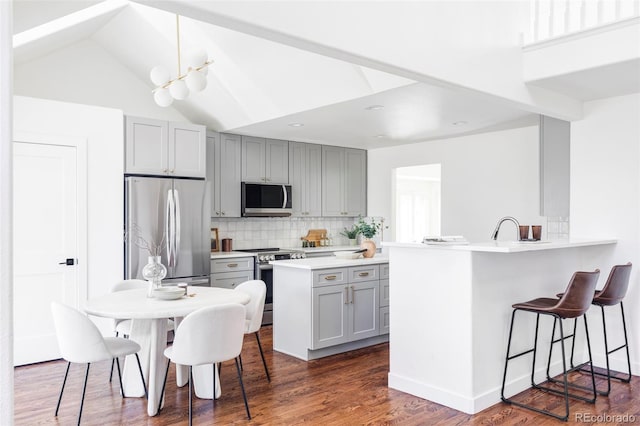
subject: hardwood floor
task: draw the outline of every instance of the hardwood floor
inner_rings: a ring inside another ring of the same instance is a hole
[[[212,409],[212,401],[194,398],[194,424],[225,424],[286,425],[299,423],[330,425],[512,425],[516,424],[549,425],[564,424],[554,419],[501,403],[473,416],[388,388],[387,379],[389,353],[387,344],[309,362],[305,362],[270,350],[272,343],[271,327],[263,327],[260,334],[272,379],[270,385],[266,380],[255,340],[251,335],[245,338],[243,356],[245,385],[252,415],[251,422],[247,419],[233,361],[223,364],[221,378],[224,393]],[[110,362],[92,364],[82,420],[83,425],[151,425],[158,426],[187,424],[188,408],[188,387],[176,388],[173,366],[168,380],[165,407],[157,417],[147,417],[146,400],[139,398],[120,398],[117,380],[108,383]],[[15,368],[15,425],[50,424],[75,425],[79,406],[84,366],[72,365],[58,417],[53,416],[66,365],[62,360]],[[618,415],[635,416],[635,422],[640,423],[640,377],[634,377],[630,384],[613,383],[610,397],[599,397],[595,405],[576,401],[571,402],[570,424],[616,424],[615,419],[601,419],[600,423],[584,421],[587,416]],[[547,408],[560,408],[550,396],[538,391],[527,391],[517,396],[520,400],[536,401],[542,406],[548,403]]]

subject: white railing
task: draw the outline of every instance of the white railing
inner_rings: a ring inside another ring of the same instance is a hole
[[[530,35],[525,44],[529,44],[565,35],[640,16],[640,0],[531,0],[531,22]]]

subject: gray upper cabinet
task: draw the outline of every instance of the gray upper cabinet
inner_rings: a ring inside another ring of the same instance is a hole
[[[540,206],[541,216],[554,217],[569,217],[570,199],[570,122],[544,116],[540,116],[540,146]]]
[[[241,217],[241,211],[241,136],[223,133],[207,132],[207,179],[212,182],[211,213],[212,217]]]
[[[242,181],[249,182],[280,184],[289,184],[289,145],[288,141],[279,140],[248,136],[242,136]]]
[[[204,126],[187,123],[177,123],[138,117],[127,116],[125,122],[126,147],[125,152],[125,173],[190,177],[206,177],[206,130]]]
[[[321,190],[322,186],[322,147],[319,145],[295,142],[289,142],[289,181],[292,187],[292,207],[294,216],[322,216],[322,211],[321,202],[322,198],[322,194]]]
[[[366,151],[362,150],[329,146],[322,146],[322,216],[366,216]]]

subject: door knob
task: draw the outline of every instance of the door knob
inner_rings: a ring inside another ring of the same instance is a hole
[[[64,265],[71,266],[75,264],[75,259],[73,258],[68,258],[63,262],[58,263],[61,265]]]

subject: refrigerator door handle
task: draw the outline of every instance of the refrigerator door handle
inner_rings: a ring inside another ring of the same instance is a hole
[[[174,216],[175,206],[172,191],[170,188],[167,193],[167,213],[165,223],[166,244],[167,252],[167,262],[169,267],[173,267],[173,252],[174,230]]]
[[[175,236],[174,241],[174,246],[175,266],[177,266],[179,259],[179,252],[181,233],[181,210],[179,193],[177,189],[174,189],[175,208],[174,223]]]

